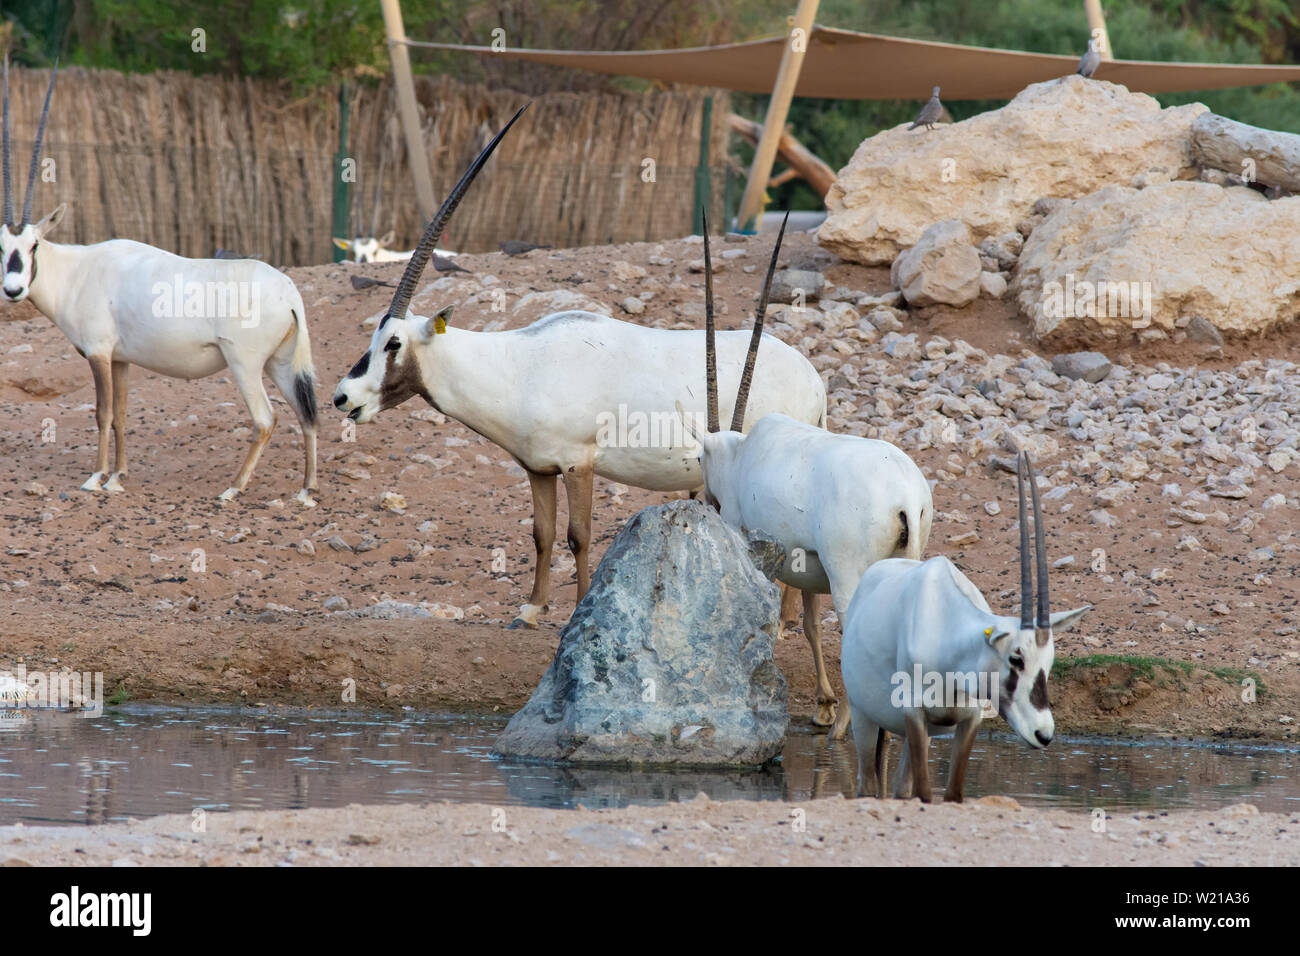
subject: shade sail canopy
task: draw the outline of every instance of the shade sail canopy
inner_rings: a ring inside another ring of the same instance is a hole
[[[805,97],[849,99],[928,99],[934,85],[942,87],[943,100],[1010,99],[1028,85],[1075,72],[1079,57],[1030,53],[877,35],[817,26],[813,31],[794,95]],[[512,49],[496,51],[489,47],[407,41],[412,46],[461,51],[597,72],[754,93],[771,93],[787,38],[776,36],[755,41],[676,50],[607,52]],[[1113,60],[1103,61],[1094,76],[1145,93],[1185,92],[1300,81],[1300,66],[1213,64]]]

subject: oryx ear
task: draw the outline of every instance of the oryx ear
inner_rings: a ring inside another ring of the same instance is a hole
[[[449,305],[440,310],[432,316],[425,320],[420,330],[420,336],[427,341],[436,335],[446,334],[447,322],[452,315],[454,307]]]
[[[332,241],[339,249],[346,251],[350,249],[351,244],[348,240],[334,237]]]
[[[62,203],[37,223],[36,228],[37,234],[42,238],[54,229],[61,221],[66,211],[67,203]]]
[[[389,230],[379,241],[380,245],[387,248],[391,248],[395,240],[395,230]]]
[[[999,654],[1004,654],[1012,637],[1012,632],[997,625],[993,625],[985,629],[983,633],[986,643]]]
[[[1059,612],[1051,615],[1050,620],[1051,627],[1054,633],[1068,631],[1085,614],[1093,608],[1089,604],[1069,611]]]

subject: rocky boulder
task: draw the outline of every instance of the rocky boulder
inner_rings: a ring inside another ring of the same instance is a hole
[[[846,260],[871,265],[891,263],[901,251],[915,244],[927,225],[945,219],[961,219],[971,230],[976,241],[1009,233],[1030,216],[1039,197],[1081,198],[1109,184],[1132,185],[1135,178],[1154,170],[1167,179],[1191,179],[1197,175],[1190,153],[1190,125],[1208,109],[1200,104],[1162,109],[1155,99],[1115,84],[1072,75],[1028,86],[1005,107],[929,131],[909,131],[904,124],[863,141],[826,196],[828,216],[817,235],[822,246]]]
[[[1157,184],[1141,190],[1113,186],[1055,209],[1025,242],[1010,289],[1039,342],[1055,345],[1108,345],[1184,338],[1195,316],[1227,336],[1258,334],[1294,320],[1300,313],[1300,196],[1270,202],[1252,189],[1186,181]]]
[[[772,656],[779,625],[779,591],[769,578],[785,559],[781,548],[768,539],[743,539],[700,501],[676,501],[642,510],[625,525],[600,562],[589,591],[562,632],[556,656],[528,703],[513,717],[494,747],[501,755],[584,764],[715,766],[762,764],[780,752],[788,724],[786,684]]]
[[[939,304],[962,307],[978,298],[981,287],[981,264],[979,254],[972,244],[970,230],[959,220],[946,220],[933,224],[923,232],[914,246],[897,257],[891,268],[891,283],[901,291],[909,305],[920,306]]]
[[[1192,151],[1196,162],[1210,170],[1222,170],[1247,180],[1280,187],[1289,192],[1300,192],[1300,135],[1259,128],[1207,112],[1198,117],[1192,126]]]

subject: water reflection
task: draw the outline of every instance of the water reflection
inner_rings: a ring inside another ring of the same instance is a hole
[[[488,755],[505,718],[452,715],[397,716],[128,707],[93,719],[44,711],[7,724],[0,736],[0,822],[97,823],[192,810],[275,809],[444,800],[557,807],[609,807],[690,799],[702,791],[719,800],[736,798],[799,801],[852,793],[857,761],[851,745],[828,744],[825,737],[793,729],[781,761],[761,770],[708,773],[550,767],[496,760]],[[980,735],[968,773],[967,795],[1006,794],[1028,804],[1116,810],[1202,808],[1250,801],[1264,810],[1292,811],[1300,807],[1300,792],[1291,781],[1299,757],[1296,748],[1060,738],[1048,751],[1032,751],[1009,737]],[[947,741],[932,746],[936,781],[947,777]]]

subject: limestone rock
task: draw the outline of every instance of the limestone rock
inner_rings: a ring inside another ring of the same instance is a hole
[[[903,294],[909,305],[921,306],[939,304],[961,307],[970,303],[979,295],[981,270],[979,255],[972,243],[969,229],[960,221],[951,219],[935,223],[924,231],[914,246],[897,257],[891,269],[891,281]]]
[[[1290,192],[1300,192],[1300,135],[1265,129],[1238,122],[1208,112],[1197,117],[1191,128],[1192,155],[1199,164],[1210,169],[1242,174],[1244,160],[1253,161],[1253,180],[1268,185],[1279,186]]]
[[[1248,335],[1264,332],[1300,314],[1300,275],[1289,265],[1300,261],[1300,196],[1269,202],[1251,189],[1223,189],[1203,182],[1183,181],[1151,186],[1140,191],[1112,185],[1052,213],[1026,241],[1010,288],[1023,315],[1027,317],[1039,342],[1058,344],[1127,344],[1148,331],[1173,332],[1185,316],[1201,315],[1224,334]]]
[[[1072,75],[1028,86],[1005,107],[937,128],[923,136],[906,132],[906,124],[879,133],[861,144],[826,196],[827,218],[817,233],[820,244],[844,259],[868,265],[884,264],[915,243],[929,224],[952,217],[967,223],[977,240],[1006,234],[1033,217],[1033,204],[1042,197],[1082,198],[1108,184],[1130,185],[1139,173],[1163,169],[1170,178],[1189,178],[1197,174],[1188,147],[1192,122],[1207,110],[1201,103],[1162,109],[1154,98],[1115,84]]]
[[[678,501],[643,509],[623,527],[596,569],[589,591],[562,632],[556,656],[527,705],[514,716],[494,746],[501,755],[577,763],[717,766],[765,763],[780,751],[788,724],[785,682],[772,656],[779,625],[779,591],[767,577],[785,560],[782,549],[768,538],[751,546],[700,501]]]
[[[1055,356],[1052,363],[1053,372],[1066,378],[1096,383],[1105,379],[1112,369],[1112,364],[1105,356],[1097,352],[1075,352]]]
[[[790,304],[797,302],[801,294],[805,301],[815,300],[819,298],[825,284],[825,279],[822,273],[810,270],[794,269],[783,269],[775,272],[769,298],[769,302]]]

